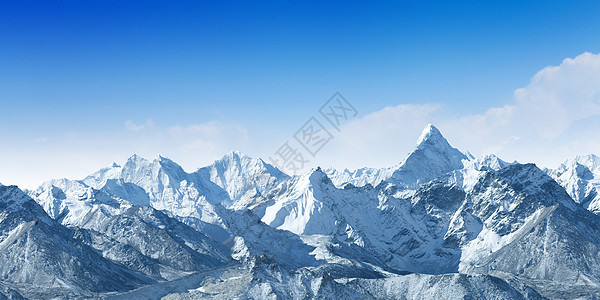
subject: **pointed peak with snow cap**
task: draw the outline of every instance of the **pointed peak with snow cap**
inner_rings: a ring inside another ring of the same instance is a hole
[[[378,186],[381,182],[386,181],[407,189],[416,189],[423,183],[427,182],[451,171],[462,169],[466,163],[474,160],[474,158],[468,151],[466,154],[451,146],[438,129],[432,124],[427,124],[418,139],[416,147],[407,156],[401,163],[389,168],[364,168],[353,171],[344,170],[340,172],[334,169],[327,169],[326,172],[330,177],[337,187],[341,187],[346,183],[351,183],[356,186],[364,186],[368,183],[374,186]]]
[[[173,161],[167,157],[160,154],[158,154],[156,155],[154,160],[162,161],[164,160]]]
[[[158,155],[153,160],[149,160],[137,154],[134,154],[127,159],[125,164],[121,167],[102,169],[84,179],[85,183],[97,189],[101,189],[106,184],[108,180],[122,180],[123,182],[136,184],[147,190],[152,186],[158,186],[181,181],[186,177],[185,171],[177,164],[168,158]]]
[[[89,175],[81,181],[85,183],[85,184],[91,187],[98,189],[105,184],[107,179],[114,179],[119,177],[124,167],[114,162],[109,166],[105,167]],[[137,155],[135,155],[126,160],[131,164],[135,164],[135,161],[140,159],[140,157],[133,157]]]
[[[148,168],[151,164],[151,162],[145,158],[136,154],[133,154],[132,156],[128,158],[122,169],[122,173],[125,174],[133,172],[133,170],[136,170],[142,168]]]
[[[600,174],[600,157],[593,154],[581,156],[576,156],[567,160],[560,165],[557,169],[550,171],[558,177],[562,176],[567,173],[577,174],[581,174],[582,170],[586,169],[590,172]]]
[[[320,191],[335,187],[332,181],[329,177],[321,167],[315,167],[301,174],[295,175],[288,180],[283,183],[283,190],[287,190],[291,192],[289,194],[299,196],[305,194],[310,190],[310,194],[319,190]]]
[[[155,156],[155,158],[151,161],[137,154],[133,154],[133,155],[129,157],[123,167],[123,170],[126,171],[131,169],[148,168],[159,167],[157,168],[163,167],[179,169],[182,168],[176,163],[167,157],[163,156],[159,154]]]
[[[135,154],[133,154],[126,160],[129,161],[138,161],[143,160],[147,161],[148,160],[143,157],[139,155],[134,153]]]
[[[418,147],[422,144],[433,141],[441,141],[441,140],[445,141],[445,139],[439,130],[432,124],[428,124],[423,130],[418,140],[417,141],[417,147]]]
[[[239,151],[235,150],[227,153],[219,159],[214,161],[209,167],[213,167],[220,166],[227,169],[235,166],[239,167],[245,164],[248,164],[252,162],[256,163],[258,162],[262,162],[261,160],[253,158]]]
[[[496,171],[508,166],[516,163],[517,162],[510,163],[503,160],[494,154],[488,154],[481,157],[471,161],[471,164],[478,170],[491,169]]]
[[[530,195],[541,194],[548,195],[544,197],[536,197],[536,199],[545,201],[550,206],[559,203],[572,210],[576,210],[575,202],[564,189],[560,187],[559,183],[533,163],[520,164],[516,163],[508,166],[492,173],[494,177],[500,178],[503,182],[508,184],[519,193]]]
[[[225,154],[221,157],[213,161],[213,163],[207,167],[219,165],[239,164],[241,161],[246,160],[250,160],[254,159],[245,154],[239,151],[235,150],[234,151],[230,151]],[[203,167],[199,169],[206,168],[206,167]]]
[[[133,155],[129,157],[123,167],[125,168],[138,165],[146,165],[150,163],[147,159],[137,154],[133,154]]]
[[[321,167],[315,167],[317,168],[313,168],[308,174],[308,177],[311,184],[314,185],[322,183],[328,183],[332,184],[330,179],[327,174],[323,171]]]
[[[432,147],[444,150],[454,149],[448,142],[444,137],[440,131],[432,124],[428,124],[424,129],[421,134],[417,142],[416,149],[421,149],[429,147]]]
[[[570,161],[572,165],[578,164],[582,165],[590,169],[591,170],[599,170],[600,172],[600,157],[594,154],[588,154],[590,155],[577,156],[574,158],[568,161],[569,163]]]
[[[177,180],[182,180],[186,178],[187,174],[180,165],[175,162],[169,158],[161,155],[157,155],[157,156],[152,163],[161,170],[169,177],[177,178]]]
[[[592,154],[581,156],[576,156],[567,160],[556,169],[552,170],[545,170],[549,175],[561,185],[574,200],[585,208],[594,213],[600,215],[600,157]]]
[[[327,175],[319,166],[299,175],[296,175],[287,181],[281,183],[269,197],[275,201],[266,207],[261,218],[263,222],[275,228],[289,231],[300,235],[304,234],[311,235],[316,234],[323,235],[334,234],[337,230],[337,223],[340,218],[335,209],[331,208],[347,205],[347,191],[337,189]]]
[[[169,158],[161,155],[157,155],[153,161],[155,163],[157,163],[161,165],[162,166],[171,166],[181,168],[179,164],[176,163],[176,162]]]
[[[259,158],[253,158],[239,151],[231,151],[224,155],[221,159],[214,161],[211,165],[198,169],[195,173],[206,180],[216,184],[227,192],[231,201],[225,201],[225,206],[233,205],[233,202],[240,200],[242,198],[264,193],[275,186],[280,182],[289,178],[285,173],[265,162]]]
[[[285,179],[290,177],[277,168],[266,162],[260,158],[254,158],[239,151],[235,150],[227,153],[221,159],[217,160],[211,165],[200,170],[207,168],[216,168],[224,171],[229,170],[229,172],[246,173],[250,172],[251,173],[259,171],[263,173],[266,172],[280,179]]]
[[[234,165],[239,166],[243,164],[246,164],[253,161],[257,163],[258,159],[255,159],[239,151],[235,150],[227,153],[224,156],[219,159],[214,161],[212,165],[212,166],[219,165],[228,166],[232,166]]]
[[[288,177],[283,172],[276,167],[266,162],[260,158],[255,158],[248,155],[238,150],[234,150],[227,153],[220,159],[215,161],[213,165],[221,164],[222,165],[236,165],[240,166],[245,164],[246,165],[254,165],[263,168],[267,169],[269,173],[280,175],[283,175],[283,177]]]
[[[0,210],[4,213],[8,212],[13,213],[17,213],[29,221],[37,219],[40,219],[46,223],[51,224],[51,220],[41,207],[28,195],[23,191],[13,184],[8,186],[0,186]]]
[[[249,156],[242,152],[237,150],[233,150],[225,154],[223,158],[236,158],[249,157]]]
[[[417,146],[393,172],[389,181],[400,185],[410,189],[415,189],[422,184],[449,172],[464,168],[464,162],[469,161],[469,157],[457,149],[452,147],[437,128],[431,124],[428,124],[423,131],[417,142]]]
[[[441,156],[459,156],[463,159],[469,159],[469,157],[457,149],[451,146],[449,143],[439,130],[432,124],[428,124],[424,129],[421,134],[417,142],[415,149],[408,156],[405,160],[409,160],[413,156],[417,155],[420,153],[429,153],[430,155]]]

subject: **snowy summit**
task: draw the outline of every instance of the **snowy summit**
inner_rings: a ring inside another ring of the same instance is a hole
[[[10,297],[45,298],[60,295],[79,297],[103,297],[114,295],[125,298],[144,298],[149,293],[174,299],[210,298],[217,294],[227,298],[305,297],[310,298],[466,298],[470,297],[518,299],[561,298],[566,294],[584,298],[600,296],[600,263],[594,258],[600,251],[600,223],[598,194],[600,159],[594,155],[569,159],[556,170],[541,170],[532,164],[507,163],[494,155],[474,158],[451,146],[435,126],[427,124],[413,150],[396,165],[382,169],[365,168],[354,171],[315,168],[304,174],[289,176],[259,158],[252,158],[234,150],[211,164],[188,174],[175,162],[161,155],[151,160],[133,154],[123,165],[114,163],[80,180],[63,179],[47,181],[35,190],[24,192],[15,187],[0,186],[0,252],[1,294]]]

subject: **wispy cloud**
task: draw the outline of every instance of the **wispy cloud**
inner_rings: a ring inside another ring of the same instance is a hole
[[[44,137],[40,137],[35,139],[34,138],[34,143],[44,143],[48,141],[48,138]]]
[[[161,127],[149,118],[144,124],[137,124],[132,121],[125,121],[122,130],[101,134],[91,134],[80,131],[71,131],[52,139],[37,138],[32,141],[38,146],[32,147],[30,144],[32,140],[13,140],[10,147],[0,148],[0,179],[6,184],[17,184],[24,188],[34,188],[46,180],[65,177],[77,179],[82,178],[92,172],[113,162],[123,162],[131,155],[135,153],[151,159],[159,154],[168,156],[190,170],[210,163],[232,149],[239,149],[250,142],[248,130],[236,124],[228,124],[218,121],[208,121],[202,123]]]
[[[600,62],[600,55],[585,53],[573,58],[567,58],[560,65],[546,67],[533,76],[530,83],[526,86],[515,90],[513,99],[507,99],[507,103],[500,107],[492,107],[479,114],[452,116],[447,113],[446,106],[437,103],[420,105],[403,104],[372,113],[345,125],[340,136],[318,160],[323,164],[332,164],[338,167],[346,166],[358,168],[362,165],[383,166],[399,162],[412,148],[420,129],[428,123],[436,123],[453,145],[478,155],[495,153],[510,160],[538,162],[542,165],[552,166],[572,155],[600,152],[600,138]]]
[[[146,129],[153,129],[154,127],[154,123],[152,120],[148,119],[145,123],[141,124],[137,124],[131,120],[129,120],[125,121],[124,125],[127,130],[133,132],[139,132]]]
[[[505,105],[490,108],[478,114],[451,115],[448,103],[404,104],[384,108],[348,122],[335,137],[311,162],[310,168],[316,165],[355,168],[366,166],[389,166],[401,161],[412,148],[422,129],[427,123],[435,123],[453,145],[476,155],[495,153],[505,159],[539,163],[543,166],[553,166],[570,156],[577,154],[600,153],[600,60],[600,55],[585,53],[574,58],[565,59],[560,65],[544,68],[534,75],[528,85],[515,90],[513,99],[507,99]],[[99,134],[74,131],[62,135],[22,140],[10,140],[11,146],[0,148],[0,157],[4,157],[0,167],[0,180],[7,185],[17,183],[27,187],[33,187],[45,180],[59,177],[80,178],[114,161],[121,162],[134,153],[150,158],[160,153],[170,157],[189,170],[208,164],[228,151],[253,149],[250,154],[266,158],[273,153],[278,141],[284,140],[288,136],[268,136],[259,131],[250,131],[243,125],[215,120],[191,124],[163,125],[149,119],[141,123],[125,119],[121,130]],[[33,139],[39,144],[35,147],[30,147]]]

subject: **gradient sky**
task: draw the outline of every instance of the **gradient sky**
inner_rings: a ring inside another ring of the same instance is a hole
[[[340,91],[357,109],[360,117],[397,105],[443,103],[445,116],[476,114],[511,103],[515,89],[527,86],[534,75],[547,66],[558,65],[566,58],[573,58],[585,52],[600,53],[600,1],[398,1],[390,2],[339,1],[0,1],[0,183],[32,187],[51,177],[81,177],[112,161],[123,162],[131,152],[160,153],[170,156],[190,170],[217,158],[222,148],[239,149],[255,156],[267,156],[286,139],[336,91]],[[205,133],[214,125],[242,138],[224,136],[229,142],[212,147],[210,138],[198,141],[195,147],[213,149],[193,157],[193,147],[185,153],[169,150],[173,140],[152,144],[153,136],[125,145],[131,132],[141,133],[148,128],[163,128],[166,132],[195,130],[195,124],[203,124],[200,130]]]

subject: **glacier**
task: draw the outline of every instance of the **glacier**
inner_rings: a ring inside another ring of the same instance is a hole
[[[386,168],[364,168],[353,171],[316,167],[303,174],[291,176],[260,159],[233,150],[212,164],[189,173],[169,158],[158,156],[150,160],[133,154],[123,165],[114,163],[82,179],[51,179],[32,191],[0,184],[0,299],[45,298],[164,299],[395,299],[588,299],[600,296],[600,158],[595,155],[572,157],[556,169],[540,169],[536,165],[507,162],[492,154],[477,158],[450,145],[437,128],[430,124],[425,127],[412,151],[396,165]]]

